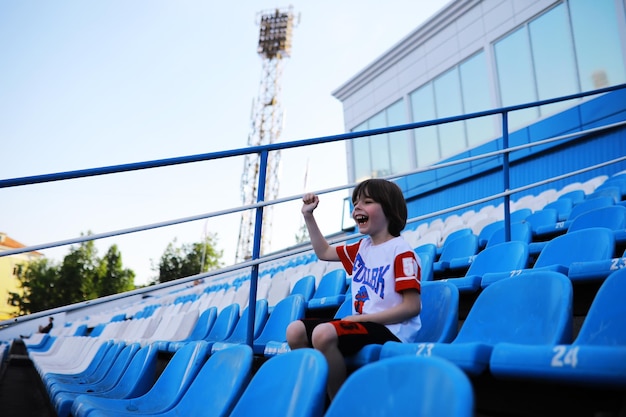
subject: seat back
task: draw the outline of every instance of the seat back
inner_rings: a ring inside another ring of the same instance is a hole
[[[328,367],[326,360],[320,351],[308,348],[302,348],[276,356],[263,363],[242,394],[229,417],[279,416],[290,417],[322,417],[325,402]]]
[[[587,211],[577,216],[571,223],[568,228],[568,232],[570,232],[591,227],[605,227],[614,231],[626,229],[626,207],[621,205],[609,205],[611,206],[602,207]]]
[[[322,277],[318,286],[312,298],[313,299],[321,299],[321,298],[334,296],[345,293],[346,287],[346,271],[342,268],[338,268],[327,273]]]
[[[434,260],[437,255],[437,247],[435,244],[431,243],[427,243],[421,245],[414,248],[414,253],[419,254],[425,253],[431,256],[432,259]]]
[[[440,417],[470,417],[474,415],[474,395],[472,385],[467,375],[454,364],[444,359],[433,356],[426,357],[418,356],[398,356],[379,360],[354,371],[343,384],[324,416],[331,417],[357,416],[362,417],[384,416]],[[376,398],[369,402],[368,398]]]
[[[421,282],[431,281],[435,280],[434,279],[434,255],[426,251],[422,252],[416,252],[416,254],[419,258],[421,267]]]
[[[306,305],[308,310],[331,308],[338,308],[345,299],[345,293],[348,286],[348,276],[343,268],[338,268],[326,273],[322,278],[315,293]]]
[[[567,267],[573,262],[584,262],[602,260],[611,258],[615,249],[615,238],[613,233],[610,229],[599,227],[591,227],[565,233],[548,241],[538,256],[533,268],[542,268],[557,265],[561,265]]]
[[[113,363],[106,371],[106,373],[101,380],[95,381],[100,386],[106,389],[111,389],[116,385],[136,354],[140,349],[140,345],[137,343],[133,343],[125,346],[116,357]]]
[[[290,295],[301,295],[306,303],[312,298],[315,291],[315,275],[307,275],[299,279],[298,279],[291,290]]]
[[[215,323],[204,340],[211,342],[223,341],[231,335],[239,320],[239,313],[240,307],[236,302],[222,309],[222,310],[217,317]]]
[[[481,230],[478,235],[479,241],[479,247],[483,248],[486,246],[489,239],[493,233],[504,225],[504,220],[497,220],[492,222],[485,225]]]
[[[222,342],[238,344],[241,343],[246,343],[247,339],[247,333],[249,317],[249,306],[244,309],[244,310],[235,327],[230,336]],[[258,337],[266,322],[268,317],[268,303],[266,299],[260,299],[256,301],[256,306],[254,318],[253,340]]]
[[[558,222],[558,213],[556,209],[552,208],[545,208],[536,211],[527,217],[525,221],[529,223],[531,227],[531,232],[535,233],[539,227],[554,225]]]
[[[510,241],[520,241],[529,244],[532,240],[532,229],[530,224],[524,220],[520,222],[512,223],[510,225]],[[489,247],[501,243],[505,242],[505,226],[504,224],[492,233],[487,242],[486,246]]]
[[[305,301],[301,295],[290,295],[278,303],[270,314],[260,334],[253,342],[253,350],[255,354],[262,354],[267,343],[271,341],[280,342],[286,342],[286,330],[288,325],[293,321],[304,318],[305,314]]]
[[[575,205],[585,200],[586,196],[585,191],[581,189],[575,189],[570,191],[569,191],[562,194],[557,198],[560,199],[567,199],[571,200],[574,205]]]
[[[573,206],[567,220],[572,221],[581,214],[586,212],[597,208],[610,206],[616,204],[612,197],[603,196],[598,198],[587,199]]]
[[[197,340],[201,340],[205,338],[208,334],[212,328],[216,321],[217,317],[217,307],[213,306],[208,308],[201,313],[198,318],[193,329],[187,338],[187,340],[193,341]]]
[[[141,399],[143,403],[148,404],[151,410],[161,411],[170,408],[179,401],[205,362],[210,351],[207,341],[196,341],[187,344],[181,348],[174,354],[153,386]]]
[[[101,395],[110,398],[132,398],[140,396],[148,392],[154,383],[156,373],[158,354],[158,346],[150,344],[141,348],[135,354],[117,383],[111,390]]]
[[[529,254],[528,245],[520,241],[511,241],[492,245],[484,249],[475,256],[468,269],[465,276],[472,276],[474,275],[481,276],[486,273],[501,272],[506,272],[516,270],[523,269],[528,265]]]
[[[422,309],[420,315],[422,325],[417,334],[415,342],[427,342],[431,343],[440,342],[450,342],[456,337],[458,328],[459,290],[454,284],[444,281],[434,281],[430,282],[422,282],[422,290],[421,295]]]
[[[570,343],[572,334],[573,285],[565,275],[551,271],[533,271],[523,275],[497,281],[486,287],[478,296],[471,308],[453,343],[478,342],[493,344],[500,342],[507,342],[525,344],[549,344]]]
[[[248,383],[252,372],[253,356],[252,349],[247,345],[234,345],[227,348],[213,353],[204,364],[178,404],[172,409],[165,413],[158,415],[162,417],[185,416],[227,416]]]
[[[451,259],[471,256],[476,254],[478,250],[478,237],[471,232],[471,229],[462,229],[465,230],[469,230],[470,233],[462,234],[454,238],[449,237],[444,243],[439,260],[440,261],[450,261]]]
[[[558,216],[558,221],[563,221],[567,220],[572,210],[573,206],[573,201],[569,198],[562,198],[562,197],[545,205],[543,209],[553,209],[557,210]]]
[[[617,345],[626,346],[626,303],[624,303],[624,294],[626,294],[626,269],[619,269],[608,276],[599,289],[588,311],[574,344],[612,346]]]

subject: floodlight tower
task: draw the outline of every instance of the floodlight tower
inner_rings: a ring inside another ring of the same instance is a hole
[[[283,116],[281,105],[281,80],[285,59],[290,57],[293,29],[295,24],[291,6],[286,9],[276,9],[259,13],[257,22],[260,27],[259,40],[257,50],[262,59],[262,75],[258,95],[254,103],[251,124],[251,131],[248,138],[248,146],[256,146],[274,143],[279,139],[282,130]],[[245,157],[241,186],[243,205],[249,205],[257,202],[258,194],[258,180],[260,172],[260,155],[249,154]],[[242,212],[236,257],[238,262],[251,259],[254,234],[254,217],[250,210]],[[264,200],[271,200],[277,198],[279,185],[280,151],[274,151],[268,155]],[[263,225],[261,241],[261,255],[269,249],[272,224],[272,205],[263,208]]]

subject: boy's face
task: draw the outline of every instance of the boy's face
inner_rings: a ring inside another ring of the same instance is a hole
[[[352,216],[358,227],[360,233],[372,236],[373,237],[382,233],[384,234],[388,233],[388,221],[383,211],[381,204],[375,201],[365,193],[361,193],[353,203],[354,205]]]

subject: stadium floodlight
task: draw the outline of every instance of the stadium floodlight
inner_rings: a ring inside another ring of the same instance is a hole
[[[291,51],[292,33],[294,25],[294,16],[290,8],[285,10],[277,9],[270,12],[261,13],[259,22],[260,30],[259,34],[258,53],[265,58],[270,59],[285,57],[289,57]]]

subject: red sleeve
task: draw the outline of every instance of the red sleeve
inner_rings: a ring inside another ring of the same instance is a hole
[[[361,240],[353,244],[338,246],[335,249],[338,256],[342,264],[348,275],[352,275],[355,260],[360,246]]]
[[[421,293],[421,269],[417,261],[415,253],[412,251],[408,251],[397,255],[394,264],[394,268],[396,284],[395,284],[397,293],[411,288],[416,289]]]

